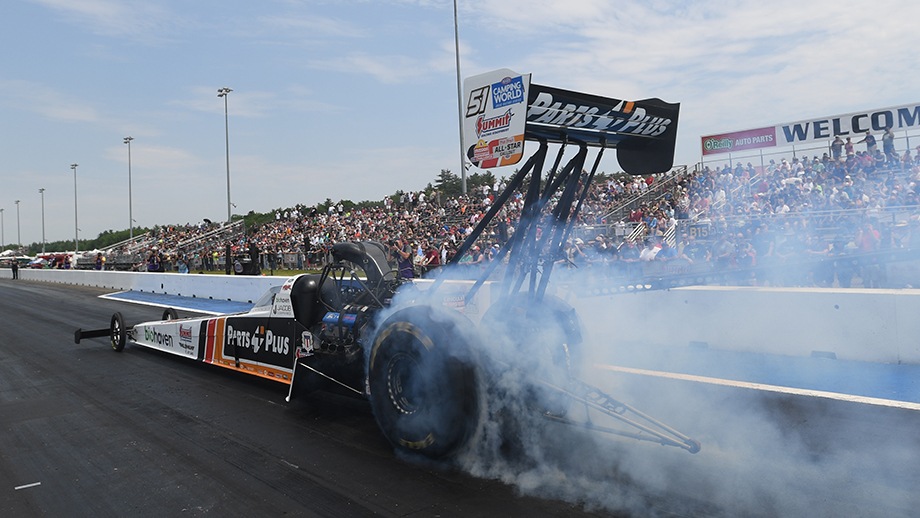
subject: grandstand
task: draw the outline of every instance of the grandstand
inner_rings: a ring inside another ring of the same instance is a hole
[[[911,154],[911,134],[896,137],[886,129],[882,149],[857,149],[861,144],[806,135],[809,121],[787,125],[784,137],[805,140],[791,145],[722,153],[734,136],[775,131],[770,127],[703,138],[704,159],[694,167],[678,166],[664,173],[642,177],[599,174],[589,189],[561,263],[571,269],[585,269],[603,277],[632,279],[729,271],[737,273],[714,282],[781,286],[898,287],[920,283],[895,262],[913,260],[911,255],[887,253],[920,249],[920,146]],[[152,250],[163,255],[168,270],[181,256],[193,271],[224,270],[230,256],[257,248],[262,270],[318,268],[328,261],[332,243],[370,239],[386,242],[397,237],[404,238],[421,254],[434,248],[446,261],[489,209],[500,187],[480,185],[464,196],[438,197],[431,190],[389,197],[376,205],[345,209],[342,203],[311,208],[301,206],[276,210],[273,221],[247,229],[241,220],[229,224],[167,225],[105,249],[108,269],[141,269]],[[516,193],[478,243],[484,252],[503,245],[516,226],[523,204],[522,193]],[[912,123],[920,111],[897,108],[851,117],[850,121],[873,120],[877,113]],[[93,268],[92,256],[77,259],[78,268]],[[736,141],[774,142],[761,136]],[[718,141],[707,149],[706,139]]]

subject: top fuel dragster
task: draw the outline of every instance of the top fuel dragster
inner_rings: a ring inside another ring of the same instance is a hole
[[[482,167],[514,164],[523,152],[523,140],[538,141],[538,148],[508,183],[456,254],[455,263],[497,219],[514,192],[524,192],[523,212],[494,261],[470,279],[451,279],[449,264],[433,279],[401,280],[388,260],[386,245],[373,241],[335,243],[331,261],[321,273],[293,276],[268,292],[246,313],[178,319],[174,310],[165,310],[162,319],[128,326],[120,313],[113,314],[109,328],[75,331],[75,340],[107,336],[116,352],[131,343],[288,384],[288,399],[304,389],[331,387],[368,398],[382,432],[397,449],[437,458],[452,456],[469,444],[476,435],[493,398],[506,390],[502,381],[510,372],[524,381],[528,408],[547,421],[578,425],[596,431],[674,446],[696,454],[700,443],[581,380],[578,358],[583,334],[575,309],[546,291],[555,259],[559,258],[605,148],[617,146],[619,163],[628,174],[663,172],[672,166],[679,106],[654,99],[630,102],[531,85],[528,77],[505,70],[468,79],[466,119],[474,134],[466,156]],[[543,174],[549,143],[560,144],[553,166]],[[589,148],[599,148],[591,169],[584,169]],[[560,167],[565,148],[577,146],[577,153]],[[504,128],[503,124],[518,120],[520,129]]]

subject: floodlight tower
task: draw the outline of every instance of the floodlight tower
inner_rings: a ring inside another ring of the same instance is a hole
[[[17,215],[17,246],[20,251],[22,247],[21,243],[20,224],[20,209],[19,211],[20,204],[20,200],[15,200]]]
[[[228,224],[231,223],[231,207],[230,184],[230,172],[229,149],[229,136],[228,113],[228,101],[229,93],[233,91],[228,87],[223,87],[218,89],[218,97],[224,99],[225,109],[225,138],[226,160],[227,195],[227,220]]]
[[[44,200],[44,195],[45,189],[40,187],[39,192],[41,196],[41,205],[42,227],[42,253],[45,253],[45,246],[46,242],[45,233],[45,223]]]
[[[70,166],[73,171],[74,179],[74,188],[75,210],[75,254],[79,251],[78,236],[79,229],[78,228],[78,210],[77,187],[77,177],[76,172],[78,164],[74,163]]]
[[[131,141],[135,138],[128,136],[123,138],[124,144],[127,144],[128,154],[128,176],[129,198],[129,238],[133,240],[133,226],[132,197],[132,182],[131,159]]]

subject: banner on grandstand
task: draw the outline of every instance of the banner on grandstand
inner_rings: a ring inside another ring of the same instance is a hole
[[[707,136],[702,138],[702,151],[703,155],[733,152],[751,149],[756,149],[768,147],[772,147],[776,145],[776,127],[767,127],[715,135]]]
[[[882,132],[886,129],[901,130],[920,129],[920,103],[904,105],[811,119],[781,124],[775,126],[701,137],[702,154],[707,155],[762,148],[787,146],[832,140],[835,136],[852,137],[862,135],[867,131],[875,133]]]
[[[464,96],[466,104],[463,119],[463,133],[467,156],[476,167],[489,168],[516,164],[522,159],[524,148],[527,104],[530,81],[530,74],[518,74],[508,69],[502,69],[464,79]]]

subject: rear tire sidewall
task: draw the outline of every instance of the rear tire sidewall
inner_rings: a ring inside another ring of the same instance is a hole
[[[582,360],[582,337],[581,324],[572,307],[556,297],[547,296],[540,302],[530,302],[523,296],[516,296],[490,307],[482,319],[480,333],[491,338],[490,352],[494,361],[488,363],[496,368],[490,371],[490,391],[503,392],[501,378],[509,375],[509,369],[517,374],[509,378],[516,385],[522,380],[527,388],[524,402],[538,412],[562,417],[566,415],[572,399],[560,391],[544,386],[542,382],[549,383],[561,389],[567,388],[569,381],[579,376]]]
[[[479,424],[480,406],[479,386],[468,333],[473,325],[452,311],[418,306],[400,310],[383,323],[376,334],[368,359],[368,381],[371,405],[378,423],[385,436],[397,449],[434,458],[450,456],[462,448],[474,434]]]

